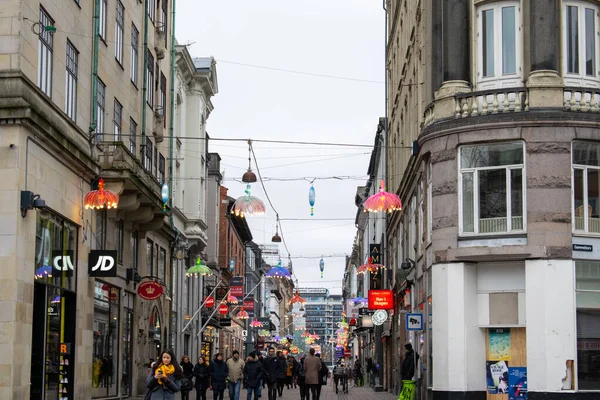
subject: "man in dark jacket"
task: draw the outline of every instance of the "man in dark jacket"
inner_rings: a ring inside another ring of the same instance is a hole
[[[224,396],[224,392],[226,385],[226,380],[228,373],[228,369],[227,364],[223,361],[223,357],[221,353],[216,353],[213,363],[209,367],[214,400],[223,400]]]
[[[285,385],[286,379],[287,361],[282,351],[277,351],[278,366],[277,375],[277,390],[280,398],[283,394],[283,389]]]
[[[415,374],[415,365],[419,358],[418,354],[415,354],[412,345],[409,343],[404,346],[406,350],[405,358],[402,363],[401,370],[401,374],[402,380],[411,380]]]
[[[297,381],[300,393],[300,400],[310,400],[310,392],[306,384],[306,371],[304,363],[306,356],[305,354],[301,359],[299,363],[297,374],[298,378]]]
[[[285,377],[285,372],[284,370],[280,372],[280,362],[278,358],[275,353],[275,349],[273,347],[269,347],[267,357],[263,361],[264,375],[265,373],[264,380],[266,381],[268,388],[268,400],[276,400],[277,396],[277,383],[278,375],[283,374]]]
[[[254,393],[254,400],[258,400],[261,396],[261,380],[263,377],[263,366],[258,360],[255,353],[253,351],[249,356],[246,364],[243,371],[245,381],[248,388],[247,395],[247,400],[252,400],[252,393]]]

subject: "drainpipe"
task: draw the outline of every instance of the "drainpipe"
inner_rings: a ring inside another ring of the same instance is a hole
[[[143,31],[144,37],[143,48],[142,50],[144,55],[143,60],[143,73],[142,100],[141,98],[142,116],[141,127],[140,160],[143,166],[145,164],[146,134],[146,117],[147,111],[146,102],[148,86],[147,78],[148,58],[148,0],[144,0],[144,24]]]
[[[175,10],[176,0],[172,0],[171,42],[171,59],[170,82],[170,104],[169,127],[169,184],[168,184],[170,193],[169,195],[170,213],[169,217],[171,226],[172,229],[177,230],[174,225],[173,208],[172,200],[173,196],[173,189],[174,143],[174,125],[175,103],[175,92],[174,88],[175,74],[175,61],[176,57],[175,40]],[[177,232],[177,236],[179,236],[179,232]]]
[[[91,105],[92,116],[89,128],[89,133],[92,134],[96,130],[97,124],[97,109],[96,105],[97,101],[98,69],[98,58],[99,36],[99,24],[100,0],[95,0],[93,21],[94,21],[93,55],[92,68],[92,76]],[[92,138],[90,138],[90,147],[93,148],[92,142]]]

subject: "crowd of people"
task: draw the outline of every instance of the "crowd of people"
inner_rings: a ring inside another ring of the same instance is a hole
[[[146,400],[168,400],[175,399],[175,393],[181,392],[181,400],[190,400],[190,393],[195,390],[195,400],[206,400],[208,390],[212,391],[213,400],[223,400],[226,388],[231,400],[239,400],[241,389],[247,389],[247,400],[263,398],[263,391],[267,392],[266,400],[275,400],[283,395],[284,390],[299,389],[301,400],[320,400],[322,386],[326,385],[329,377],[333,376],[336,394],[340,383],[343,394],[348,392],[348,382],[353,378],[356,386],[362,384],[362,369],[359,362],[355,362],[354,368],[340,360],[331,372],[313,348],[298,360],[292,355],[286,355],[270,346],[265,357],[262,353],[251,352],[245,360],[241,359],[238,350],[234,351],[231,358],[225,361],[220,353],[216,354],[210,364],[200,357],[195,365],[184,355],[179,363],[171,350],[163,352],[160,358],[151,364],[147,380],[147,389]]]

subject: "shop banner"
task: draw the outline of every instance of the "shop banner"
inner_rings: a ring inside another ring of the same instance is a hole
[[[231,325],[231,318],[227,317],[223,317],[219,319],[219,325],[221,325],[223,327],[230,327]]]
[[[88,276],[93,277],[117,277],[117,250],[93,250],[89,253]]]
[[[227,295],[228,289],[227,287],[223,286],[219,286],[216,290],[215,296],[217,301],[221,301],[225,299]]]
[[[344,349],[343,347],[339,347],[335,349],[335,355],[336,359],[343,359],[344,357]]]
[[[508,386],[509,372],[508,363],[505,361],[491,361],[487,360],[486,363],[486,370],[487,384],[488,394],[508,394]]]
[[[372,264],[382,264],[382,253],[381,244],[370,244],[369,247],[369,253],[371,258]]]
[[[369,290],[368,297],[369,310],[387,310],[394,309],[394,298],[393,294],[391,290]]]
[[[243,301],[243,308],[248,314],[250,318],[253,318],[254,316],[255,303],[253,295],[248,295]]]
[[[527,400],[527,367],[513,367],[508,369],[508,384],[509,388],[508,393],[509,400]]]
[[[494,361],[502,361],[500,360],[509,361],[511,358],[510,350],[511,342],[510,329],[490,329],[489,332],[488,359]]]
[[[62,251],[52,251],[51,255],[53,264],[53,269],[58,272],[59,277],[63,272],[65,277],[72,277],[74,270],[74,266],[73,262],[75,261],[74,256],[73,250],[66,250]]]
[[[244,278],[242,277],[232,277],[230,280],[230,295],[235,297],[242,298],[244,295]]]

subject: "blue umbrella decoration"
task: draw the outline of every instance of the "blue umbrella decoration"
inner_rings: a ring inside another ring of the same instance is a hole
[[[281,263],[281,259],[280,259],[277,266],[272,268],[267,272],[265,276],[269,278],[284,279],[291,279],[291,275],[290,271],[286,268],[282,267]]]
[[[163,203],[163,212],[166,212],[166,208],[169,198],[169,188],[166,182],[164,182],[162,186],[161,194]]]
[[[321,278],[323,278],[324,265],[324,261],[323,258],[321,258],[319,264],[319,266],[321,274]]]
[[[37,269],[35,273],[35,277],[36,279],[47,278],[51,278],[52,276],[52,266],[48,265],[43,265],[43,266]]]
[[[314,186],[311,185],[310,189],[309,190],[309,197],[310,211],[310,215],[313,216],[314,216],[314,212],[315,196],[315,191]]]

